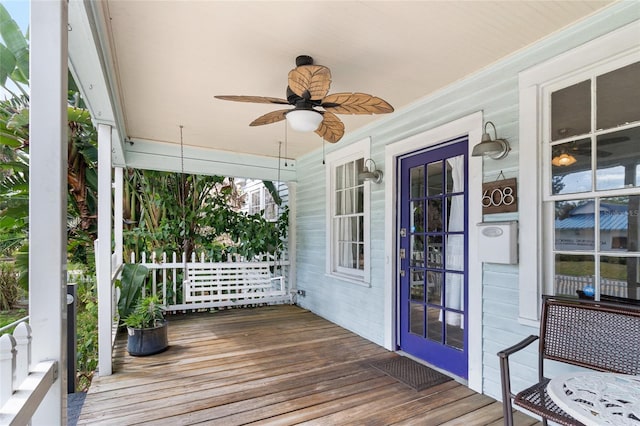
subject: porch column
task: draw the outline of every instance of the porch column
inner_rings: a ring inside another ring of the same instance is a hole
[[[114,238],[115,254],[114,259],[116,268],[123,263],[123,167],[115,167],[114,170],[114,228]]]
[[[57,378],[33,417],[33,424],[66,425],[67,356],[66,351],[66,312],[67,226],[67,98],[68,76],[67,27],[67,0],[31,1],[30,24],[30,167],[29,182],[30,186],[29,209],[29,312],[32,331],[32,365],[45,360],[56,360],[58,364]]]
[[[98,300],[98,375],[103,376],[112,375],[112,325],[113,321],[112,308],[111,258],[111,204],[112,192],[111,143],[112,127],[104,124],[98,124],[98,240],[96,256]]]

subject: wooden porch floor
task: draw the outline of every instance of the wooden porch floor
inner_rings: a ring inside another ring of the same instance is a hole
[[[250,309],[237,309],[219,312],[169,317],[169,339],[171,347],[164,353],[142,358],[131,357],[126,352],[126,335],[119,336],[114,354],[114,375],[95,378],[87,396],[78,424],[150,424],[181,425],[201,423],[226,425],[255,424],[286,425],[302,423],[312,425],[442,425],[502,425],[502,405],[453,381],[419,392],[387,376],[369,365],[372,361],[398,356],[299,307],[282,305]],[[526,426],[540,422],[516,412],[516,424]]]

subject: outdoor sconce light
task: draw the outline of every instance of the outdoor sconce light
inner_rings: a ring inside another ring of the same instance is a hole
[[[383,172],[377,169],[375,162],[370,158],[365,160],[363,166],[363,170],[358,175],[359,180],[366,181],[372,181],[377,184],[382,182]],[[373,164],[373,169],[369,169],[367,166],[368,161]]]
[[[323,119],[323,115],[315,110],[307,109],[294,109],[286,114],[286,120],[294,131],[307,132],[315,131],[319,126]]]
[[[472,152],[472,156],[483,156],[485,155],[495,160],[505,158],[510,150],[510,147],[507,141],[503,139],[498,139],[496,129],[494,125],[491,121],[487,121],[484,126],[484,132],[481,139],[481,142],[475,146]],[[487,126],[489,124],[493,127],[495,139],[492,140],[487,130]]]

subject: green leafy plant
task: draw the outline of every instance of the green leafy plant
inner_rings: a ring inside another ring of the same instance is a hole
[[[119,284],[120,290],[120,296],[118,302],[118,310],[120,318],[123,319],[129,317],[139,302],[142,294],[142,288],[146,280],[149,271],[146,266],[139,264],[124,264],[121,277]]]
[[[89,387],[95,370],[98,364],[98,334],[97,330],[98,312],[97,295],[95,279],[94,276],[85,276],[77,282],[77,311],[76,324],[77,346],[76,350],[77,364],[77,390],[82,391],[86,391]]]
[[[18,276],[12,263],[0,263],[0,311],[7,311],[11,309],[18,299],[19,294],[18,281]]]
[[[124,324],[128,327],[141,329],[144,328],[153,328],[161,324],[164,320],[164,311],[159,299],[157,296],[149,296],[140,300],[131,314],[124,319]]]

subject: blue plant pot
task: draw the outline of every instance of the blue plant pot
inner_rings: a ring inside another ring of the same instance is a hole
[[[144,329],[127,327],[128,337],[127,350],[131,356],[144,356],[156,354],[162,352],[168,348],[168,337],[167,333],[168,327],[168,323],[165,319],[162,324],[153,328],[142,328]]]

